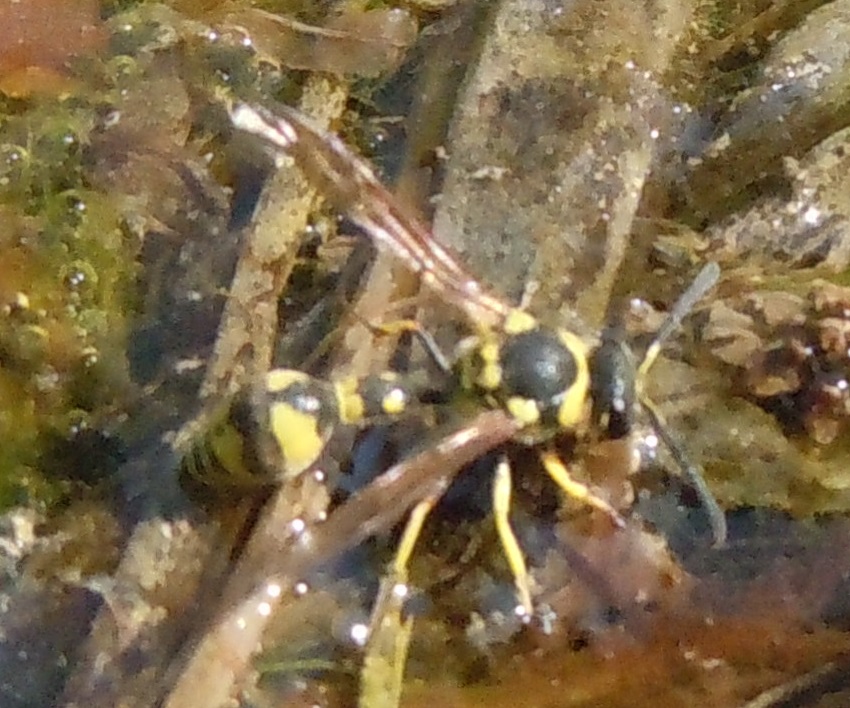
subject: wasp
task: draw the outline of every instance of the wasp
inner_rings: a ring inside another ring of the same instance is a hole
[[[284,105],[273,111],[240,103],[229,111],[233,126],[258,137],[276,158],[288,154],[327,200],[381,247],[390,250],[430,288],[465,313],[471,332],[451,358],[435,352],[433,358],[452,374],[450,381],[479,400],[485,409],[501,410],[511,421],[502,439],[493,441],[494,447],[513,438],[536,449],[543,468],[563,492],[605,513],[615,526],[625,525],[621,514],[587,485],[574,478],[552,443],[560,436],[584,437],[596,426],[612,437],[625,437],[631,430],[635,413],[642,408],[697,492],[711,519],[716,543],[721,545],[726,535],[725,517],[698,470],[645,393],[643,384],[663,345],[693,307],[719,279],[719,266],[709,262],[675,304],[640,361],[613,325],[605,330],[596,342],[587,342],[571,330],[546,327],[530,314],[491,294],[423,224],[405,212],[380,182],[368,164],[353,153],[339,137],[314,127],[308,117]],[[222,408],[205,437],[183,466],[189,478],[202,485],[211,468],[232,483],[249,482],[258,474],[284,479],[299,475],[317,460],[336,425],[361,424],[375,416],[401,416],[419,394],[401,374],[387,373],[332,382],[314,378],[296,370],[280,369],[269,372],[263,381]],[[518,614],[527,618],[533,613],[531,583],[525,557],[510,524],[511,474],[508,464],[495,466],[492,504],[498,535],[516,585]],[[419,500],[409,518],[394,560],[395,575],[402,577],[420,531],[439,495]]]

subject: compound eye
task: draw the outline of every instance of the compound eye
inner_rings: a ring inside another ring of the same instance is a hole
[[[574,355],[556,333],[536,329],[512,336],[503,346],[500,359],[503,372],[503,381],[504,393],[509,397],[516,397],[536,401],[543,412],[559,406],[567,392],[577,380],[577,367]]]

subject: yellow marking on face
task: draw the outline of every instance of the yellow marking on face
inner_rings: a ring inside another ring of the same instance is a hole
[[[271,430],[283,456],[286,477],[296,476],[309,467],[320,456],[325,444],[316,417],[297,410],[287,403],[279,402],[271,405],[269,411],[269,418]]]
[[[525,426],[534,424],[538,422],[540,418],[540,412],[538,404],[533,400],[520,397],[511,397],[506,402],[505,406],[507,410],[513,418]]]
[[[514,335],[526,332],[535,329],[538,325],[537,320],[529,314],[521,310],[515,309],[510,312],[506,317],[503,329],[507,334]]]
[[[557,333],[561,340],[573,356],[576,367],[576,376],[574,382],[566,392],[564,398],[559,407],[557,417],[558,423],[563,429],[570,430],[576,428],[587,415],[586,403],[590,382],[590,377],[588,363],[588,349],[584,342],[577,336],[569,332],[562,330]]]

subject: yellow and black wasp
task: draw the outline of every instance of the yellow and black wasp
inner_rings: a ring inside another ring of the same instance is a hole
[[[557,436],[583,437],[595,427],[616,438],[629,435],[635,410],[644,408],[659,435],[699,495],[711,519],[716,543],[723,543],[726,531],[724,515],[694,467],[641,386],[661,347],[698,300],[716,283],[720,272],[716,264],[707,264],[674,306],[640,362],[613,326],[603,332],[598,342],[588,343],[571,331],[545,327],[529,314],[490,294],[424,226],[402,210],[365,162],[352,153],[340,138],[317,129],[300,113],[283,105],[274,112],[240,104],[230,111],[234,127],[255,135],[277,155],[289,155],[326,198],[381,247],[388,248],[436,292],[459,307],[469,320],[471,333],[449,360],[433,350],[434,358],[452,373],[451,382],[478,398],[486,409],[501,410],[511,423],[494,446],[515,439],[536,449],[545,471],[565,493],[604,512],[618,527],[624,523],[620,513],[588,486],[572,477],[553,444]],[[285,479],[300,474],[316,461],[337,424],[358,424],[376,416],[393,417],[402,414],[418,394],[403,376],[391,373],[332,382],[316,379],[296,370],[271,370],[260,384],[222,408],[204,439],[183,465],[188,479],[207,485],[212,474],[224,485],[254,484],[258,474]],[[493,507],[498,534],[517,587],[518,612],[527,617],[532,613],[531,583],[523,553],[510,525],[511,474],[507,464],[497,464],[493,488]],[[424,520],[438,498],[434,495],[418,502],[396,555],[395,567],[401,576]],[[470,435],[481,428],[469,425]]]

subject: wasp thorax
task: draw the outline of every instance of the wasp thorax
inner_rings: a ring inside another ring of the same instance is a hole
[[[479,385],[492,391],[518,421],[526,426],[540,422],[573,428],[583,415],[584,401],[588,390],[587,352],[583,343],[572,334],[535,327],[524,331],[508,335],[497,348],[491,343],[478,353],[483,372],[478,378]]]
[[[573,354],[554,333],[536,330],[510,337],[503,345],[501,353],[501,362],[503,373],[502,384],[505,394],[534,400],[545,410],[559,405],[565,391],[569,389],[575,381],[577,372],[576,362]]]

